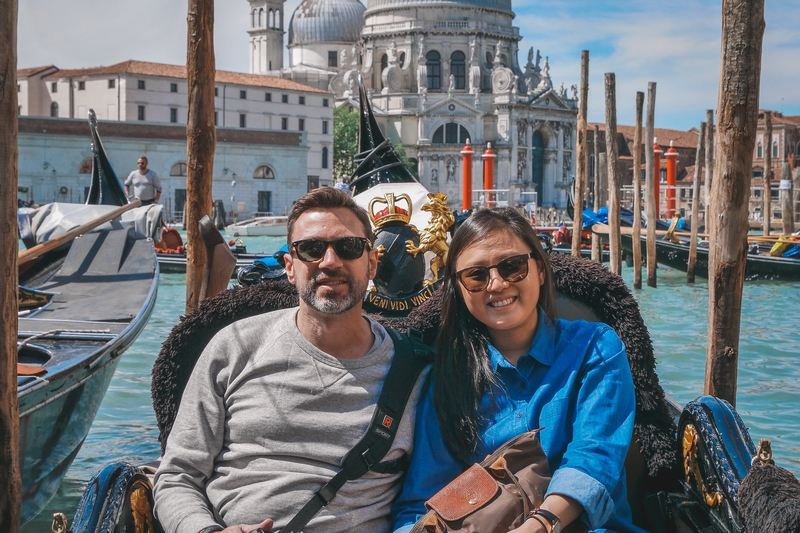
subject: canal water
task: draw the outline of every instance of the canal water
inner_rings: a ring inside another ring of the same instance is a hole
[[[800,320],[800,283],[759,281],[745,283],[742,317],[737,407],[756,444],[760,438],[772,439],[774,456],[777,463],[800,475],[800,338],[795,327]],[[49,533],[53,512],[64,511],[70,522],[87,480],[106,464],[113,461],[144,462],[157,458],[159,454],[156,424],[150,397],[150,370],[163,341],[184,310],[185,275],[161,274],[158,298],[153,315],[141,336],[123,356],[88,437],[55,497],[41,514],[22,529],[23,533]],[[646,288],[634,293],[654,343],[661,382],[668,394],[682,404],[702,394],[707,328],[707,283],[702,279],[695,285],[686,285],[686,273],[659,267],[657,289]],[[250,252],[277,250],[283,243],[282,238],[254,237],[244,240]],[[624,268],[623,276],[632,288],[633,273],[632,268]]]

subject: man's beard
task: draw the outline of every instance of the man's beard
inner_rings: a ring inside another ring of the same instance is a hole
[[[330,272],[320,271],[304,285],[298,287],[299,296],[308,306],[323,314],[338,315],[348,311],[360,303],[366,291],[368,280],[359,282],[346,272]],[[350,289],[345,296],[317,296],[317,289],[321,286],[319,281],[331,277],[343,279]]]

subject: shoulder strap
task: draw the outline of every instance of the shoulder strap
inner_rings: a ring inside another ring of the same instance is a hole
[[[366,435],[347,453],[343,461],[341,470],[315,494],[281,531],[281,533],[299,533],[314,516],[334,499],[338,491],[347,481],[358,479],[370,470],[382,473],[396,473],[407,469],[408,457],[385,463],[380,462],[390,449],[401,421],[407,403],[421,372],[433,360],[433,350],[422,342],[422,336],[418,331],[410,329],[405,336],[393,329],[386,328],[394,343],[394,356],[379,396],[375,412]]]

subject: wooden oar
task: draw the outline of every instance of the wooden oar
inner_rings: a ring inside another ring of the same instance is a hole
[[[88,232],[97,227],[120,216],[124,213],[141,205],[141,200],[135,198],[135,200],[95,219],[70,230],[48,241],[19,252],[18,259],[18,265],[31,261],[67,242],[71,241],[78,236]]]
[[[796,238],[800,239],[800,236],[795,235],[783,236],[770,236],[750,235],[747,237],[749,242],[770,242],[774,243],[778,241],[780,237],[792,238]],[[597,223],[592,226],[592,232],[599,234],[608,234],[609,230],[609,226],[606,224]],[[632,235],[634,229],[630,227],[621,227],[621,234]],[[671,234],[678,236],[691,237],[692,233],[688,232],[675,231]],[[669,232],[666,230],[656,230],[656,235],[661,236],[667,235]],[[704,238],[708,238],[709,234],[703,233],[698,233],[696,237]]]

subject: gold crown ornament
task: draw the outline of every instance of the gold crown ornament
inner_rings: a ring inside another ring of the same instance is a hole
[[[409,196],[406,194],[395,195],[394,193],[388,193],[383,197],[376,197],[371,200],[368,206],[368,210],[369,216],[375,228],[380,228],[390,223],[399,222],[404,224],[408,224],[411,218],[412,210],[412,202]],[[406,204],[406,208],[401,208],[397,204],[400,200],[404,200]],[[381,204],[385,206],[376,212],[375,209],[376,204]]]

